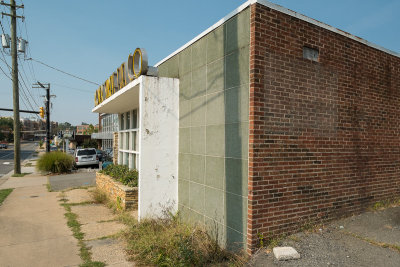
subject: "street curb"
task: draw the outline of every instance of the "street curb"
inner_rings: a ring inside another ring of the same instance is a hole
[[[11,170],[11,171],[4,175],[5,176],[0,177],[0,186],[4,183],[13,175],[14,171],[15,170]],[[33,152],[30,156],[21,162],[21,166],[33,158]],[[35,171],[33,174],[37,174]],[[36,153],[36,150],[35,151]]]

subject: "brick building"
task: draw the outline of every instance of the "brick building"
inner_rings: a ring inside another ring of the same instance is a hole
[[[159,76],[179,79],[178,157],[171,164],[179,166],[176,198],[181,215],[190,222],[205,224],[213,233],[217,233],[221,244],[244,246],[250,254],[257,248],[260,234],[266,237],[295,231],[305,224],[323,222],[362,211],[374,202],[400,196],[400,140],[399,136],[400,70],[400,55],[352,35],[264,0],[250,0],[191,41],[157,64]],[[143,80],[128,85],[93,109],[94,112],[115,113],[125,123],[134,117],[139,139],[153,134],[151,127],[141,130],[141,120],[150,119],[141,115],[141,107],[148,99],[133,102],[137,103],[127,115],[121,95],[136,97],[141,94],[127,93]],[[134,166],[124,154],[126,150],[121,150],[119,163]],[[140,182],[150,178],[139,171],[139,200],[140,196]],[[144,152],[131,152],[139,159]],[[129,138],[121,129],[119,137]]]

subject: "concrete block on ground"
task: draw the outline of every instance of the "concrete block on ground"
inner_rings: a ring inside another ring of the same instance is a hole
[[[274,255],[277,260],[287,260],[298,259],[300,258],[300,254],[292,247],[274,247],[273,250]]]

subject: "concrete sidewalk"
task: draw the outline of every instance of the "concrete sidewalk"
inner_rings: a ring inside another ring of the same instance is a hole
[[[5,182],[0,185],[0,189],[11,188],[15,189],[7,198],[0,207],[0,266],[78,266],[81,262],[77,240],[73,237],[64,217],[65,210],[58,202],[58,192],[48,192],[45,185],[47,184],[47,177],[35,174],[34,167],[23,167],[22,172],[30,172],[34,173],[23,177],[9,177],[12,175],[7,175],[4,179],[9,178]]]

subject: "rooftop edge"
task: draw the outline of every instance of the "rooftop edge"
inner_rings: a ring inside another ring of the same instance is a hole
[[[311,24],[315,25],[359,42],[368,46],[400,58],[400,53],[391,50],[370,42],[364,39],[351,34],[329,25],[296,12],[284,7],[270,2],[266,0],[249,0],[238,7],[227,15],[185,44],[163,59],[155,64],[156,67],[163,63],[189,46],[203,37],[207,34],[221,25],[240,12],[253,4],[258,3],[272,9],[307,22]]]

